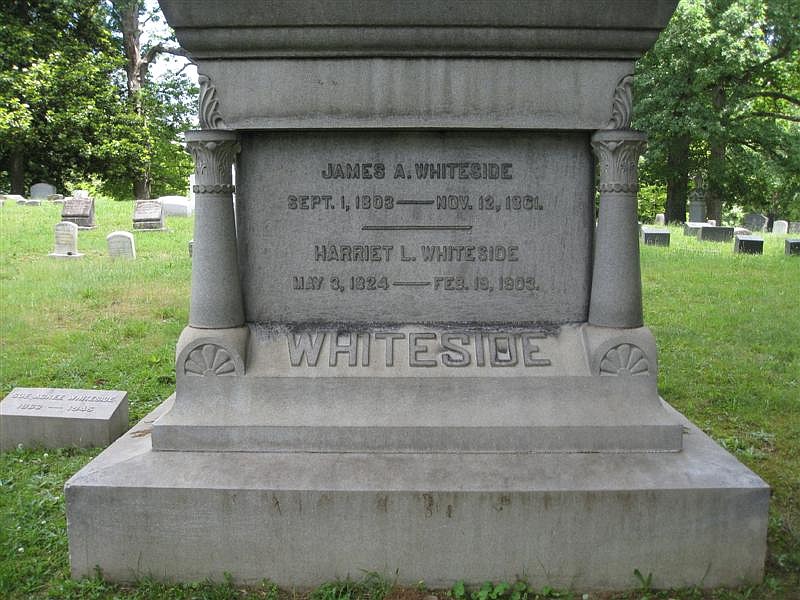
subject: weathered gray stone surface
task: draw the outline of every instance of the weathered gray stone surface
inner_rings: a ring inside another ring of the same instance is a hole
[[[765,230],[769,220],[765,215],[758,213],[748,213],[743,218],[743,223],[745,227],[753,231],[763,231]]]
[[[31,185],[30,190],[30,198],[42,200],[46,199],[57,192],[56,188],[52,184],[42,182]]]
[[[95,219],[95,210],[94,199],[85,195],[73,196],[65,199],[62,209],[61,217],[63,221],[67,221],[75,223],[81,229],[91,229],[96,226]],[[82,192],[82,190],[77,190],[72,193]]]
[[[790,221],[788,224],[788,233],[791,234],[800,233],[800,221]]]
[[[162,230],[165,228],[164,223],[164,209],[162,203],[158,200],[137,200],[135,204],[133,219],[133,228],[136,230]]]
[[[109,256],[113,258],[119,258],[136,259],[135,243],[133,236],[130,232],[122,231],[116,231],[106,236]]]
[[[800,256],[800,239],[785,239],[785,255],[796,255]]]
[[[63,221],[55,225],[54,229],[55,237],[55,245],[54,250],[49,256],[56,258],[77,258],[84,255],[79,253],[77,248],[78,226],[73,222],[67,221]]]
[[[764,241],[761,237],[749,235],[736,235],[734,241],[734,253],[763,254],[763,245]]]
[[[654,224],[657,226],[664,226],[665,224],[665,214],[663,213],[657,213],[655,217]]]
[[[194,203],[188,198],[181,196],[164,196],[157,199],[163,206],[165,216],[184,217],[188,217],[192,215],[194,211]]]
[[[703,241],[726,242],[732,240],[734,233],[734,228],[721,226],[707,225],[709,226],[703,227],[698,229],[697,238]]]
[[[67,482],[66,495],[72,576],[90,576],[98,565],[106,578],[128,582],[143,576],[194,581],[231,573],[236,581],[256,583],[266,577],[283,586],[311,586],[365,570],[379,572],[409,586],[423,579],[430,587],[448,587],[464,577],[468,583],[514,579],[522,572],[536,588],[620,589],[638,587],[632,569],[653,574],[653,587],[732,585],[762,580],[765,553],[769,489],[764,482],[690,423],[675,415],[686,429],[683,452],[610,454],[384,453],[152,452],[148,434],[155,420],[171,408],[168,401]]]
[[[196,207],[189,320],[176,345],[176,396],[159,417],[89,465],[66,486],[73,573],[89,573],[97,564],[107,578],[129,579],[150,573],[161,578],[199,579],[229,571],[240,581],[270,577],[281,584],[307,586],[367,568],[438,586],[529,575],[538,586],[634,587],[633,568],[658,574],[657,585],[710,585],[758,580],[763,571],[768,492],[764,483],[684,421],[658,399],[656,342],[643,322],[637,217],[638,163],[646,139],[630,127],[634,62],[665,24],[676,0],[611,3],[554,2],[428,3],[280,1],[264,5],[245,0],[218,5],[163,0],[166,15],[200,66],[200,130],[185,134],[194,162]],[[600,212],[595,226],[595,152]]]
[[[670,231],[667,229],[661,229],[645,228],[643,227],[641,232],[642,242],[647,245],[668,246],[670,245]]]
[[[788,222],[784,220],[776,220],[773,222],[772,233],[776,234],[783,235],[788,233]]]
[[[587,320],[591,247],[573,241],[591,238],[593,226],[592,206],[578,200],[591,183],[593,164],[582,135],[493,133],[380,133],[249,134],[243,136],[237,199],[237,218],[246,225],[239,232],[243,292],[248,321],[538,321],[556,323]],[[522,291],[500,289],[506,275],[523,281]],[[478,160],[463,162],[465,145]],[[562,268],[573,274],[567,281],[559,275]],[[359,169],[359,178],[346,178],[354,169]],[[270,199],[270,210],[264,210],[264,196]],[[359,156],[357,164],[345,158]]]
[[[128,429],[128,406],[127,393],[120,391],[44,388],[14,388],[0,403],[0,449],[8,450],[18,446],[54,448],[108,446]]]

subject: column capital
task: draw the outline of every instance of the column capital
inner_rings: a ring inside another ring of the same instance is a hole
[[[628,129],[617,129],[615,130],[601,130],[594,133],[591,139],[591,144],[598,161],[600,173],[599,191],[604,192],[624,193],[635,194],[638,190],[638,161],[640,156],[646,148],[646,133]]]
[[[184,134],[187,150],[191,153],[195,163],[195,183],[193,191],[199,193],[229,194],[234,192],[234,187],[232,183],[232,168],[236,154],[241,150],[236,132],[225,130],[191,130]]]

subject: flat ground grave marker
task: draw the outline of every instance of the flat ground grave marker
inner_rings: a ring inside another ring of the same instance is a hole
[[[71,447],[103,447],[109,445],[128,429],[128,406],[127,393],[121,391],[49,388],[15,388],[0,402],[0,449],[9,450],[18,446],[54,448]]]
[[[54,250],[49,256],[56,258],[78,258],[84,256],[78,250],[77,246],[78,232],[78,227],[75,223],[67,221],[63,221],[55,225],[55,246]]]
[[[707,225],[709,226],[703,227],[698,229],[698,239],[702,241],[727,242],[733,238],[734,232],[734,228],[730,227]]]
[[[750,235],[736,235],[734,241],[734,253],[763,254],[763,245],[764,241],[761,237]]]
[[[96,227],[95,218],[95,210],[94,199],[87,196],[74,196],[66,198],[62,208],[61,217],[63,221],[67,221],[75,223],[81,229],[91,229]]]
[[[646,245],[669,246],[670,244],[670,231],[667,229],[656,229],[643,227],[641,233],[643,243]]]

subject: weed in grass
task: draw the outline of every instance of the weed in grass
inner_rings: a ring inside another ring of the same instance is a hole
[[[320,586],[309,594],[309,600],[383,600],[392,588],[392,584],[380,574],[373,572],[367,572],[362,580],[358,581],[347,579],[326,583]]]

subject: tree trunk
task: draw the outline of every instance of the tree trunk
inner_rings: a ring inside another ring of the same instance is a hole
[[[23,152],[17,147],[11,149],[10,162],[10,172],[9,172],[11,187],[11,194],[24,195],[25,187],[25,162]]]
[[[682,223],[686,221],[689,172],[689,155],[690,139],[688,135],[684,135],[675,139],[669,148],[667,162],[668,166],[667,189],[667,197],[665,209],[665,223]]]
[[[126,60],[126,71],[128,96],[134,107],[136,114],[143,118],[143,108],[141,95],[149,65],[147,59],[142,55],[141,44],[140,10],[143,6],[141,0],[112,0],[113,4],[118,16],[123,40],[123,48]],[[135,199],[150,199],[150,181],[147,172],[135,178],[132,184]],[[149,172],[149,165],[144,166]]]
[[[134,193],[135,199],[150,199],[150,183],[149,179],[146,175],[142,175],[141,177],[134,181]]]
[[[710,150],[708,176],[708,180],[705,198],[706,202],[706,218],[715,221],[718,226],[722,226],[722,184],[725,168],[726,143],[720,135],[712,135],[710,142]],[[721,119],[726,100],[725,89],[719,84],[713,89],[712,100],[714,107]]]

